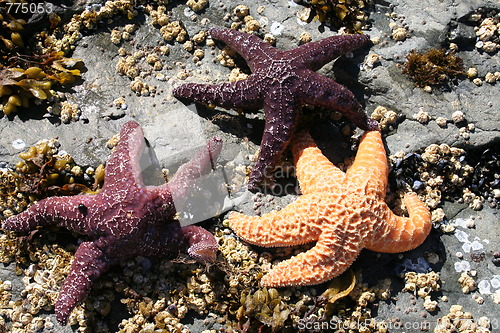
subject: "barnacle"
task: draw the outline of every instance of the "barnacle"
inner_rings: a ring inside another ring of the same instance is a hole
[[[299,18],[304,21],[309,22],[314,18],[317,18],[322,23],[326,22],[338,28],[344,27],[347,31],[352,33],[360,31],[367,22],[368,18],[365,8],[372,2],[369,0],[301,0],[299,3],[307,7],[299,14]]]
[[[462,59],[454,54],[454,52],[448,52],[443,49],[430,49],[429,51],[421,53],[414,50],[406,55],[407,62],[403,66],[402,72],[408,75],[415,83],[418,87],[433,86],[440,86],[446,84],[456,78],[465,75]]]

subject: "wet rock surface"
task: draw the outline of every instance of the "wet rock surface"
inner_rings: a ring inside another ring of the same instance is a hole
[[[58,138],[62,149],[71,154],[78,165],[96,167],[111,153],[106,144],[128,120],[134,119],[140,123],[161,167],[172,171],[213,135],[220,135],[225,143],[221,159],[232,166],[251,165],[251,158],[257,151],[263,129],[262,110],[242,115],[236,111],[197,105],[186,106],[171,95],[172,88],[184,82],[226,82],[233,68],[222,66],[218,57],[223,45],[209,46],[207,41],[193,43],[193,50],[184,42],[166,42],[144,6],[138,6],[138,16],[130,20],[119,16],[98,25],[97,29],[83,31],[82,38],[76,42],[71,57],[84,60],[85,68],[79,81],[62,89],[67,100],[78,105],[81,113],[80,120],[64,124],[59,117],[46,112],[44,104],[6,116],[0,116],[0,161],[2,166],[13,166],[19,159],[18,154],[42,139]],[[352,58],[342,58],[318,71],[351,89],[365,106],[368,115],[380,106],[397,113],[397,121],[384,130],[388,154],[421,152],[431,144],[444,144],[470,151],[493,149],[499,145],[500,111],[499,82],[487,83],[487,73],[500,72],[499,52],[485,52],[476,46],[480,38],[475,34],[483,19],[489,15],[498,18],[500,7],[496,1],[473,0],[459,3],[450,0],[441,2],[377,1],[367,8],[370,25],[363,32],[378,40],[372,47],[355,52]],[[389,322],[429,323],[432,332],[438,319],[448,314],[452,305],[459,304],[476,319],[500,313],[499,292],[500,267],[494,263],[494,253],[499,251],[498,210],[485,201],[482,210],[473,210],[458,198],[440,202],[446,217],[437,223],[429,238],[419,249],[398,255],[376,254],[365,250],[352,268],[362,270],[363,278],[373,284],[386,277],[393,280],[392,298],[377,303],[372,309],[372,318]],[[306,23],[297,17],[304,7],[292,1],[210,1],[206,8],[195,12],[182,1],[168,4],[170,22],[179,20],[191,41],[201,30],[206,31],[215,26],[229,27],[237,21],[233,9],[242,4],[248,6],[250,15],[260,24],[259,37],[271,32],[278,48],[289,49],[299,45],[299,36],[306,31],[315,41],[336,33],[316,20]],[[464,71],[474,67],[477,73],[454,80],[444,87],[419,88],[401,71],[411,50],[424,51],[434,48],[455,49],[458,56],[463,59]],[[265,194],[255,195],[241,188],[242,179],[235,177],[228,180],[236,185],[232,203],[237,210],[250,215],[259,214],[284,207],[297,196],[292,173],[277,177],[278,187]],[[345,120],[339,121],[327,111],[305,109],[304,114],[320,144],[335,163],[344,162],[344,157],[354,156]],[[429,263],[429,253],[437,254],[429,267],[441,275],[441,291],[432,294],[438,308],[432,312],[424,309],[424,299],[404,290],[405,280],[393,270],[409,258],[425,258]],[[66,1],[55,10],[64,20],[88,7],[99,8],[98,1]],[[13,280],[12,295],[19,293],[23,286],[13,264],[0,269],[0,281]],[[138,73],[134,78],[116,73],[119,60],[134,55]],[[209,322],[205,313],[185,327],[193,332],[225,326]],[[476,289],[464,294],[460,276],[464,271],[475,271]],[[117,318],[109,328],[112,332],[129,313],[124,307],[113,306],[110,317]],[[119,43],[110,42],[114,29],[123,33],[126,24],[134,24],[137,29]],[[28,22],[27,29],[34,34],[48,18],[42,15]],[[157,69],[146,58],[151,53],[157,54],[163,68]],[[235,56],[237,69],[249,73],[243,60]],[[56,332],[72,332],[77,326],[63,328],[56,325]],[[193,61],[195,50],[204,50],[204,56]],[[500,328],[500,322],[491,321],[491,332]],[[370,65],[367,61],[371,55],[377,55],[379,60]],[[221,228],[223,216],[210,222]],[[457,111],[462,112],[463,118],[453,121]],[[159,51],[160,46],[168,46],[168,52]],[[380,272],[381,261],[387,269]],[[291,163],[286,159],[283,170]],[[412,327],[406,332],[419,332]],[[332,132],[338,140],[332,140]]]

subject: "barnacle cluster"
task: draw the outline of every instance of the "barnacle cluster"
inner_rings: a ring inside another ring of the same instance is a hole
[[[234,316],[235,310],[229,310],[235,307],[238,302],[236,294],[232,294],[231,284],[240,289],[244,287],[249,288],[249,280],[246,285],[240,284],[235,273],[236,284],[232,283],[228,277],[217,277],[222,272],[213,268],[207,269],[191,261],[187,261],[181,257],[174,262],[168,259],[162,260],[154,268],[147,272],[137,268],[144,265],[139,258],[127,263],[122,264],[123,274],[112,276],[115,285],[121,286],[116,290],[127,295],[122,301],[131,313],[131,318],[122,321],[120,325],[121,330],[125,332],[133,332],[146,329],[161,329],[171,332],[188,332],[187,328],[183,325],[182,320],[190,310],[206,316],[217,314],[221,321],[224,317]],[[223,256],[232,252],[225,247],[225,241],[218,236]],[[245,255],[237,259],[235,254],[234,258],[240,263],[246,262]],[[137,294],[145,296],[138,299]],[[118,280],[125,280],[119,284]],[[178,269],[181,264],[183,269]]]
[[[27,194],[21,191],[18,186],[20,182],[19,175],[11,170],[7,169],[0,169],[0,216],[7,218],[11,216],[15,213],[19,213],[23,211],[29,204],[32,200]]]
[[[248,78],[249,74],[242,72],[240,68],[233,68],[230,73],[228,77],[229,82],[234,82]]]
[[[454,52],[449,52],[443,49],[431,49],[425,52],[418,52],[414,50],[406,55],[406,63],[403,65],[402,72],[410,77],[418,87],[423,88],[427,86],[441,86],[449,83],[465,74],[462,59],[454,54]]]
[[[418,121],[419,123],[424,124],[428,123],[431,119],[431,117],[429,113],[422,108],[419,108],[418,112],[417,112],[412,115],[412,118]]]
[[[130,87],[133,92],[134,92],[139,96],[147,96],[154,95],[156,92],[156,86],[153,86],[146,83],[137,77],[131,82]]]
[[[479,210],[487,202],[492,207],[497,207],[499,198],[498,185],[500,158],[500,153],[496,147],[488,148],[467,152],[461,148],[451,147],[446,144],[433,144],[416,153],[391,155],[390,157],[396,177],[408,184],[415,191],[421,192],[427,206],[434,210],[439,206],[442,199],[452,200],[457,199],[461,202],[467,203],[472,209]]]
[[[412,292],[420,297],[425,299],[431,292],[440,290],[440,277],[439,273],[433,272],[425,273],[407,272],[404,276],[405,282],[405,286],[403,290]]]
[[[131,19],[137,15],[137,12],[134,8],[134,0],[114,0],[112,1],[106,1],[98,10],[90,9],[86,9],[81,13],[74,15],[69,22],[60,27],[55,29],[51,32],[44,32],[40,33],[40,38],[39,47],[42,53],[46,53],[63,51],[65,54],[73,49],[75,44],[82,36],[82,31],[96,29],[100,22],[108,22],[112,17],[121,15]]]
[[[159,33],[163,38],[155,48],[137,48],[137,44],[131,44],[133,48],[125,46],[121,47],[118,51],[120,57],[116,66],[116,72],[119,74],[135,80],[131,82],[130,87],[136,94],[144,96],[150,96],[156,94],[156,88],[150,84],[143,81],[150,76],[162,81],[166,81],[171,78],[161,71],[167,69],[172,69],[172,65],[165,61],[166,56],[170,54],[170,47],[165,43],[183,43],[183,49],[192,54],[194,63],[198,63],[205,57],[205,51],[198,47],[205,42],[208,35],[206,31],[201,30],[196,33],[189,39],[186,31],[181,21],[175,21],[171,20],[171,14],[165,5],[166,1],[147,2],[143,2],[145,12],[149,17],[151,25],[159,29]],[[119,43],[123,38],[123,34],[120,30],[116,29],[111,32],[111,38],[114,43]],[[194,1],[189,4],[195,11],[205,7],[207,3],[206,1]],[[180,70],[176,76],[180,79],[185,79],[188,75],[187,71]],[[185,65],[179,62],[176,67],[184,69]]]
[[[307,7],[299,14],[299,18],[304,21],[309,22],[314,18],[317,18],[322,23],[326,22],[338,28],[343,28],[352,33],[360,31],[367,23],[368,17],[366,9],[371,4],[371,0],[300,0],[298,3]]]
[[[478,77],[478,73],[477,68],[472,67],[467,70],[467,75],[470,80],[472,80],[472,82],[478,86],[482,86],[484,81],[485,82],[489,84],[494,84],[498,81],[500,81],[500,72],[498,71],[492,72],[488,72],[483,76],[485,77]]]
[[[122,332],[131,332],[163,330],[170,332],[189,332],[183,321],[190,311],[206,317],[206,326],[216,322],[229,328],[238,329],[245,327],[250,329],[268,327],[276,329],[290,326],[301,317],[297,314],[292,314],[292,310],[304,313],[307,305],[313,303],[308,291],[298,293],[292,289],[281,291],[259,287],[258,282],[263,274],[263,269],[270,269],[270,253],[264,253],[259,255],[233,236],[229,230],[216,228],[215,234],[220,246],[219,260],[212,266],[206,268],[180,254],[174,261],[167,258],[156,261],[139,258],[123,263],[119,274],[111,272],[101,279],[108,281],[122,297],[121,301],[131,314],[130,318],[123,320],[119,326]]]
[[[112,1],[107,1],[96,10],[95,6],[73,16],[70,21],[60,27],[47,31],[41,32],[38,36],[39,41],[37,47],[40,53],[45,54],[50,53],[61,54],[66,54],[72,51],[76,42],[82,38],[82,32],[90,30],[96,29],[101,22],[111,23],[114,16],[121,16],[131,20],[138,14],[134,7],[137,4],[132,0],[114,0]],[[130,40],[137,27],[133,24],[127,24],[122,28],[111,30],[111,40],[114,44],[118,44],[125,40]],[[136,59],[128,57],[129,58],[121,58],[117,67],[117,72],[124,74],[132,78],[139,75],[139,70],[135,67]],[[77,119],[79,115],[77,110],[70,110],[64,105],[62,105],[61,112],[66,115],[63,120],[65,122],[72,120]],[[63,112],[65,107],[68,112]],[[154,65],[158,68],[158,64]]]
[[[374,120],[377,120],[381,129],[384,130],[388,128],[390,129],[397,121],[398,119],[398,115],[395,111],[391,110],[389,110],[385,107],[381,106],[377,106],[372,113],[371,116]]]
[[[62,123],[68,123],[72,121],[78,121],[81,113],[80,109],[78,105],[67,101],[58,101],[48,108],[49,113],[60,116]]]
[[[224,229],[219,235],[221,244],[220,250],[226,261],[228,266],[224,269],[227,274],[225,278],[228,288],[228,298],[227,309],[231,315],[231,319],[227,324],[235,329],[243,327],[254,328],[265,326],[270,327],[274,330],[281,329],[285,326],[290,326],[294,318],[291,314],[292,309],[299,309],[312,298],[306,293],[302,294],[298,299],[293,294],[291,290],[279,291],[273,288],[258,287],[258,282],[265,272],[270,269],[272,256],[267,251],[259,255],[248,246],[237,239],[229,235],[229,229]]]
[[[111,42],[114,44],[120,44],[123,40],[127,41],[132,39],[132,35],[135,31],[137,28],[137,26],[133,24],[128,24],[123,27],[123,29],[113,29],[111,32]]]
[[[465,182],[464,178],[468,177],[473,171],[471,167],[462,163],[463,159],[461,158],[466,152],[462,149],[449,146],[445,144],[440,145],[434,144],[426,148],[421,154],[417,153],[390,155],[390,161],[395,164],[396,177],[401,176],[414,191],[423,191],[426,205],[432,209],[436,209],[441,202],[443,193],[446,197],[454,194],[452,192],[463,186]]]
[[[162,5],[155,7],[151,5],[146,5],[146,11],[149,15],[151,19],[151,23],[155,26],[160,26],[160,33],[166,42],[175,42],[184,43],[187,39],[187,32],[180,21],[171,21],[168,14],[166,12],[166,7]]]
[[[481,317],[475,321],[471,313],[465,311],[461,305],[452,305],[450,309],[450,313],[438,319],[437,324],[434,330],[435,333],[447,333],[456,332],[463,333],[461,332],[476,333],[487,333],[492,332],[491,321],[488,317]]]
[[[500,21],[498,11],[494,9],[482,8],[468,16],[468,20],[472,25],[473,23],[476,36],[476,42],[475,46],[478,50],[493,54],[497,52],[500,47]]]
[[[160,80],[166,80],[165,76],[161,71],[165,66],[162,58],[166,56],[170,53],[170,48],[166,45],[161,45],[150,51],[138,50],[132,52],[128,52],[123,47],[118,50],[120,57],[116,65],[116,72],[120,75],[124,75],[131,79],[139,77],[143,78],[148,76],[157,71],[156,77]]]
[[[136,268],[145,264],[138,258],[121,265],[124,273],[120,276],[111,274],[115,286],[115,290],[126,295],[121,301],[132,315],[130,318],[121,321],[120,328],[123,332],[137,332],[141,330],[153,330],[158,329],[170,332],[188,332],[181,321],[186,315],[190,309],[205,315],[215,300],[213,278],[208,276],[204,269],[193,263],[183,264],[183,269],[179,270],[178,264],[168,260],[162,260],[158,265],[157,269],[145,271]],[[143,297],[137,298],[136,294]]]
[[[231,27],[232,29],[239,30],[244,32],[251,33],[258,31],[261,27],[260,23],[254,17],[250,15],[250,10],[248,6],[244,5],[237,5],[233,10],[232,20]]]
[[[464,293],[469,293],[477,289],[476,281],[474,280],[473,273],[466,271],[468,272],[462,272],[460,277],[459,277],[458,281],[462,289],[463,294]]]
[[[124,75],[128,77],[133,79],[139,75],[139,69],[136,65],[138,61],[140,58],[133,55],[130,55],[126,56],[120,57],[117,63],[116,68],[116,72],[121,75]],[[123,51],[125,56],[125,51]]]
[[[237,66],[234,60],[234,58],[235,54],[236,56],[236,52],[232,49],[227,46],[226,46],[220,50],[217,56],[217,58],[219,61],[221,65],[232,68]]]
[[[207,7],[209,2],[208,0],[188,0],[186,3],[186,5],[194,11],[197,12],[201,11]]]
[[[405,16],[394,11],[395,7],[392,3],[389,7],[392,8],[391,12],[384,14],[392,21],[389,23],[389,27],[391,30],[391,38],[397,42],[401,42],[405,40],[410,37],[411,30],[406,20]]]
[[[46,240],[36,237],[31,245],[8,233],[0,236],[0,260],[4,263],[16,262],[16,274],[23,275],[22,282],[24,287],[20,293],[21,297],[13,293],[10,281],[1,281],[0,288],[0,308],[1,327],[11,332],[21,332],[52,331],[54,327],[53,319],[40,314],[48,311],[53,311],[53,306],[57,298],[59,289],[68,272],[71,259],[74,248],[70,247],[69,251],[57,245],[43,245]]]
[[[394,40],[397,41],[404,41],[409,36],[406,28],[396,25],[390,25],[392,31],[391,35]]]

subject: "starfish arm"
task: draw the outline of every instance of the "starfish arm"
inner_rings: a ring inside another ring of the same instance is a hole
[[[237,31],[232,29],[222,28],[212,28],[209,33],[214,39],[222,41],[231,48],[243,57],[249,66],[253,73],[257,67],[270,59],[269,55],[277,55],[284,52],[265,42],[257,36]]]
[[[370,242],[364,246],[370,250],[387,253],[395,253],[407,251],[415,248],[422,244],[430,232],[432,226],[431,215],[428,209],[415,193],[407,193],[404,198],[404,202],[408,210],[409,218],[397,216],[387,208],[387,214],[382,220],[380,227],[375,229]]]
[[[121,186],[128,188],[131,184],[135,184],[139,186],[143,185],[139,160],[145,145],[144,135],[141,127],[136,121],[130,121],[124,124],[120,132],[120,139],[106,163],[105,174],[105,181],[103,191],[107,188],[115,189]]]
[[[347,170],[346,174],[349,181],[358,184],[365,184],[367,193],[381,199],[385,198],[388,181],[388,175],[389,171],[386,153],[380,131],[366,131],[363,135],[360,141],[357,153],[354,161],[351,167]]]
[[[210,104],[226,108],[258,108],[262,106],[259,90],[257,87],[259,83],[254,76],[250,75],[247,79],[241,80],[235,82],[218,84],[214,85],[207,84],[189,83],[181,85],[173,89],[173,95],[179,98],[183,98],[206,104]]]
[[[89,208],[96,206],[96,200],[94,195],[77,195],[68,197],[50,197],[33,204],[29,209],[4,221],[2,225],[2,229],[20,232],[28,232],[42,226],[54,225],[67,228],[68,229],[83,234],[89,234],[90,227],[84,220]]]
[[[315,71],[319,69],[329,62],[339,57],[340,56],[357,49],[370,42],[370,39],[368,35],[355,34],[353,35],[341,35],[333,36],[313,42],[307,43],[287,52],[303,65],[308,68]]]
[[[154,191],[158,194],[165,204],[172,206],[174,199],[175,201],[175,207],[177,211],[181,210],[184,206],[187,192],[193,188],[196,179],[208,174],[211,171],[215,169],[216,162],[222,149],[222,139],[219,137],[212,137],[207,143],[207,145],[201,150],[188,162],[180,166],[176,173],[169,183],[160,186],[154,187]]]
[[[262,278],[261,285],[268,287],[299,286],[319,284],[341,274],[354,262],[361,250],[360,244],[361,238],[359,234],[355,233],[348,233],[345,229],[344,223],[339,223],[332,229],[323,230],[316,245],[310,249],[276,265],[267,275]]]
[[[323,221],[319,214],[320,209],[319,200],[315,195],[303,195],[283,209],[279,211],[273,211],[260,217],[258,216],[251,217],[236,212],[232,212],[229,217],[230,226],[237,235],[249,243],[265,247],[291,246],[316,241],[320,235]]]
[[[269,92],[265,102],[264,108],[266,119],[257,162],[249,177],[248,189],[255,192],[264,178],[269,177],[286,148],[292,139],[296,129],[301,107],[294,99],[291,92],[275,88]]]
[[[62,325],[66,324],[69,316],[74,308],[84,299],[90,290],[92,284],[101,274],[107,270],[109,265],[104,258],[104,254],[94,243],[88,242],[83,242],[78,248],[68,276],[63,285],[55,306],[56,317],[58,322]]]
[[[189,187],[191,185],[192,181],[210,172],[215,169],[216,163],[217,160],[222,148],[222,139],[219,137],[212,137],[207,143],[205,147],[196,154],[191,160],[180,167],[168,184],[170,188],[178,190]]]
[[[345,87],[341,85],[329,78],[310,70],[301,70],[301,76],[305,79],[303,93],[303,102],[310,104],[320,106],[340,112],[349,118],[355,125],[364,130],[374,130],[378,128],[378,123],[366,115],[353,93]]]
[[[300,131],[296,136],[292,144],[294,161],[296,169],[296,175],[298,179],[302,194],[317,192],[331,191],[334,184],[339,184],[345,181],[345,173],[338,168],[325,157],[312,138],[307,131]]]
[[[218,244],[216,239],[211,233],[199,226],[190,225],[182,228],[181,230],[184,237],[187,243],[188,247],[188,254],[193,258],[199,261],[204,262],[211,262],[215,261],[218,248]]]

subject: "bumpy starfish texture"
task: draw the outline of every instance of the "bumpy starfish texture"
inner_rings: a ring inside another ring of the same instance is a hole
[[[170,255],[186,249],[190,256],[201,261],[210,261],[215,259],[218,246],[214,236],[202,228],[192,225],[181,228],[180,224],[175,218],[176,210],[182,208],[183,203],[172,200],[172,193],[177,192],[176,199],[202,175],[207,174],[213,167],[222,146],[221,139],[213,137],[208,143],[207,147],[198,153],[192,160],[180,167],[178,171],[169,183],[158,186],[148,186],[144,185],[138,160],[145,145],[142,128],[138,123],[131,121],[125,124],[120,133],[120,140],[106,163],[104,186],[97,195],[79,195],[68,197],[51,197],[40,201],[21,214],[12,217],[3,222],[3,229],[21,232],[27,232],[46,225],[57,225],[86,236],[86,241],[82,242],[78,248],[68,276],[63,285],[55,306],[56,318],[61,324],[65,324],[71,312],[87,295],[94,281],[116,263],[138,256]]]
[[[369,43],[369,37],[365,35],[343,35],[329,37],[315,42],[311,42],[288,51],[283,51],[272,46],[256,36],[229,29],[215,28],[209,32],[213,38],[222,41],[235,50],[246,60],[252,72],[247,79],[231,83],[224,83],[215,85],[188,83],[175,88],[173,92],[175,96],[227,108],[264,108],[266,121],[257,162],[250,176],[248,187],[252,191],[257,189],[261,182],[270,175],[283,152],[293,137],[301,110],[302,105],[307,104],[321,106],[341,112],[348,117],[359,127],[366,130],[376,129],[378,125],[375,121],[367,117],[353,94],[347,89],[333,80],[315,72],[327,63],[342,55]]]
[[[251,217],[236,213],[232,213],[229,218],[231,228],[243,239],[252,244],[267,247],[282,247],[317,241],[316,245],[309,250],[278,264],[261,281],[262,285],[272,287],[310,285],[322,283],[344,272],[354,261],[363,248],[379,252],[394,253],[406,251],[417,247],[425,240],[431,229],[431,213],[415,194],[407,193],[403,199],[409,213],[409,218],[397,216],[390,210],[384,201],[388,180],[388,166],[385,149],[379,131],[367,131],[362,138],[355,160],[346,173],[334,166],[321,152],[311,137],[305,132],[299,134],[293,143],[293,156],[302,195],[295,201],[280,211],[274,211],[260,217]]]

